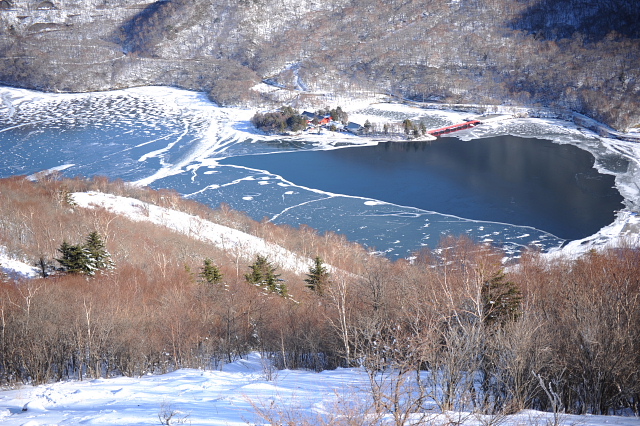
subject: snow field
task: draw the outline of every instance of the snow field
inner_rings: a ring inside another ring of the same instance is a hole
[[[266,242],[262,239],[231,228],[214,223],[189,214],[145,203],[135,199],[96,192],[89,192],[85,193],[72,193],[75,202],[79,207],[88,208],[102,207],[114,213],[124,215],[133,221],[146,221],[172,229],[188,236],[212,243],[222,249],[233,252],[237,252],[246,259],[251,259],[257,255],[265,255],[273,263],[284,269],[301,274],[307,273],[312,262],[310,259],[301,257],[277,245]]]
[[[213,371],[182,369],[164,375],[148,375],[138,378],[122,377],[82,381],[70,381],[38,386],[24,386],[18,389],[0,391],[0,423],[7,426],[86,425],[124,425],[137,426],[159,424],[171,416],[170,424],[208,425],[215,426],[268,425],[256,411],[278,413],[314,424],[339,424],[342,414],[362,414],[370,405],[368,378],[364,370],[357,368],[341,369],[320,372],[282,370],[271,372],[269,362],[257,353],[252,353],[247,356]],[[497,421],[503,426],[540,425],[553,424],[553,414],[527,410],[511,416],[499,417],[483,416],[465,412],[453,412],[439,413],[435,410],[425,415],[426,424],[437,426],[455,423],[466,426],[481,426]],[[639,426],[640,421],[637,417],[561,415],[559,425],[610,426]],[[379,424],[394,424],[388,415]],[[417,420],[422,413],[415,413],[413,418]]]
[[[173,413],[173,424],[179,424],[182,419],[186,424],[201,425],[237,425],[260,424],[252,406],[270,405],[271,400],[290,404],[298,409],[322,411],[331,403],[336,394],[366,385],[366,375],[357,370],[340,370],[317,373],[284,370],[274,374],[271,381],[267,380],[268,361],[255,352],[244,359],[225,365],[218,371],[202,371],[191,369],[182,369],[168,374],[135,378],[123,377],[85,381],[72,381],[34,387],[26,386],[17,390],[0,392],[0,423],[6,426],[27,424],[31,426],[52,424],[61,425],[85,424],[92,425],[141,425],[160,424],[159,418]]]
[[[38,274],[38,270],[34,267],[23,261],[17,260],[5,252],[4,248],[0,246],[0,270],[15,279],[26,278],[35,278]]]

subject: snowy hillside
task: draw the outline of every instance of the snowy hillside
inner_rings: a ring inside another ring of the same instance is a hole
[[[73,193],[73,199],[80,207],[91,208],[101,207],[115,213],[124,215],[135,221],[146,221],[169,228],[194,238],[209,242],[226,251],[236,252],[245,259],[250,259],[259,254],[268,254],[271,259],[282,268],[298,273],[305,273],[311,264],[311,260],[303,258],[277,245],[266,242],[262,239],[228,227],[216,224],[182,212],[160,207],[131,198],[123,197],[95,192]]]

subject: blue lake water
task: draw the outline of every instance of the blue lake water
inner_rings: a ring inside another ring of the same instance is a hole
[[[498,222],[532,226],[568,240],[579,239],[589,236],[614,220],[614,211],[622,208],[622,197],[614,188],[614,176],[600,174],[593,168],[594,157],[589,153],[570,145],[558,145],[546,140],[508,136],[497,136],[467,141],[451,138],[440,139],[433,142],[390,142],[377,145],[316,152],[305,151],[282,154],[242,156],[225,159],[222,163],[267,170],[299,185],[316,188],[333,193],[370,198],[429,211],[435,211],[474,220]]]
[[[171,187],[188,197],[215,207],[224,202],[256,219],[295,226],[305,224],[322,231],[333,231],[393,257],[404,257],[424,246],[435,247],[443,235],[467,235],[478,241],[493,242],[515,255],[524,246],[535,245],[544,250],[560,246],[567,240],[585,237],[613,221],[615,210],[622,208],[622,198],[614,188],[613,176],[596,173],[591,154],[574,147],[543,140],[568,137],[557,127],[526,124],[528,132],[541,137],[517,138],[500,134],[467,141],[449,137],[432,143],[394,143],[324,150],[305,140],[272,140],[242,131],[243,123],[233,124],[227,133],[221,121],[227,113],[207,103],[201,95],[170,89],[157,89],[161,99],[151,90],[65,96],[28,93],[0,87],[0,177],[32,173],[64,165],[67,177],[100,175],[132,181],[148,179],[153,188]],[[624,158],[612,154],[606,158],[611,167],[624,171],[626,164]]]

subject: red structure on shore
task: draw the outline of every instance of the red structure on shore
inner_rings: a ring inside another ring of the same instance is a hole
[[[477,120],[471,120],[466,122],[452,125],[441,128],[436,129],[427,131],[427,133],[436,136],[452,132],[469,128],[474,127],[482,123]]]

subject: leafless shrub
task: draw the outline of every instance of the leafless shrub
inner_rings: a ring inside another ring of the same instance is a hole
[[[189,420],[190,414],[186,414],[174,408],[173,405],[165,400],[161,404],[157,417],[161,425],[192,424]]]
[[[328,408],[320,413],[308,410],[298,404],[295,397],[285,399],[276,395],[273,399],[265,400],[254,400],[250,398],[246,398],[252,408],[253,414],[262,420],[274,425],[291,426],[381,426],[386,423],[381,415],[376,413],[369,398],[358,393],[349,391],[343,392],[336,391],[332,402]]]

